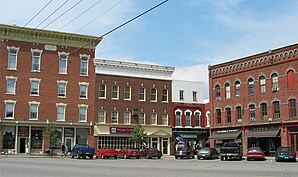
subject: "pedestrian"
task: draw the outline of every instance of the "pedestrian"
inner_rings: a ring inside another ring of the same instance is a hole
[[[61,149],[61,156],[65,156],[65,146],[62,142]]]

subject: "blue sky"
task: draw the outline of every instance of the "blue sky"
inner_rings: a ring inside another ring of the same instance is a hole
[[[170,0],[163,5],[134,21],[105,37],[97,47],[96,58],[102,58],[172,66],[177,67],[172,78],[182,80],[199,81],[205,83],[205,97],[208,98],[208,66],[240,58],[269,50],[296,43],[298,38],[298,9],[298,1],[294,0]],[[52,0],[50,4],[31,22],[26,26],[34,28],[65,1],[67,3],[38,28],[52,30],[58,30],[78,15],[93,5],[95,6],[60,31],[99,36],[105,33],[157,4],[164,0],[100,0],[68,0]],[[0,0],[1,7],[0,16],[0,23],[23,26],[43,7],[51,0],[16,0],[12,1]],[[78,2],[80,3],[56,21],[46,26],[53,20],[72,6]],[[115,7],[105,13],[109,8]]]

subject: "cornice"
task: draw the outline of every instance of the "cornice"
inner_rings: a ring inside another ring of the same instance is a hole
[[[102,38],[94,36],[83,35],[79,34],[68,33],[55,31],[28,28],[24,27],[15,26],[0,24],[0,39],[3,41],[8,41],[10,40],[28,42],[46,44],[53,45],[64,46],[80,48],[93,49],[99,44],[102,39]]]

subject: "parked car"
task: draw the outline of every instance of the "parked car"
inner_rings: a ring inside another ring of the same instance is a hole
[[[137,148],[127,148],[120,150],[118,153],[118,158],[122,158],[127,159],[133,157],[139,159],[141,155],[140,150]]]
[[[79,160],[82,157],[84,160],[87,156],[91,159],[93,159],[93,158],[95,151],[95,149],[94,148],[90,148],[87,144],[77,144],[72,148],[70,156],[72,158],[74,158],[76,155]]]
[[[257,147],[250,147],[247,152],[247,161],[254,160],[265,160],[265,152],[261,149],[263,148]]]
[[[109,158],[114,157],[112,158],[117,159],[118,153],[118,151],[110,147],[102,147],[102,149],[96,152],[95,151],[96,158],[100,158],[102,159]]]
[[[279,147],[276,152],[275,159],[276,162],[283,161],[291,161],[296,162],[296,153],[293,148],[289,147]]]
[[[242,149],[239,145],[238,143],[231,142],[228,142],[224,143],[223,147],[220,148],[220,152],[221,160],[230,159],[235,159],[240,160],[242,159],[242,155],[243,155]]]
[[[197,156],[197,158],[198,160],[203,159],[217,159],[219,156],[219,154],[217,150],[213,148],[207,147],[204,148],[198,151]]]
[[[175,159],[181,158],[180,159],[184,158],[188,158],[188,159],[192,158],[193,159],[195,155],[193,150],[189,149],[191,148],[184,147],[179,149],[178,149],[175,154]]]
[[[141,153],[141,157],[147,157],[145,158],[150,159],[154,157],[160,159],[162,156],[162,152],[156,148],[146,148],[142,150]]]

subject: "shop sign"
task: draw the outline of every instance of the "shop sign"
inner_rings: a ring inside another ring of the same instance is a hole
[[[182,137],[187,139],[188,138],[197,138],[197,135],[185,134],[181,134],[181,138]]]
[[[258,127],[254,127],[249,129],[249,131],[253,131],[268,130],[276,130],[279,128],[276,126],[260,126]]]
[[[73,137],[74,135],[74,129],[70,128],[65,128],[64,131],[64,136],[67,137]]]
[[[238,129],[229,129],[227,130],[219,130],[214,132],[214,133],[219,134],[231,133],[235,133],[241,131]]]
[[[110,127],[110,133],[113,134],[132,134],[132,133],[134,129],[132,128],[124,128],[114,127]]]
[[[19,126],[18,129],[18,136],[21,137],[29,137],[29,127],[27,126]]]

